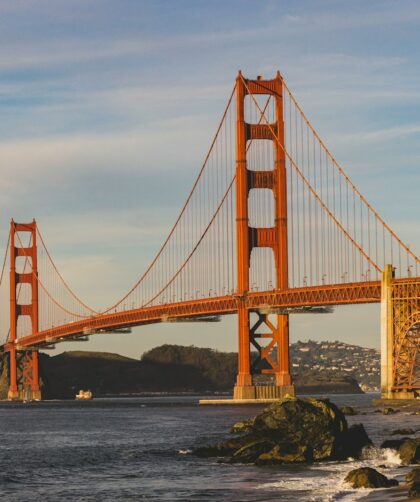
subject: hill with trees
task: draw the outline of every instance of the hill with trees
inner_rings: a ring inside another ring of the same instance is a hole
[[[66,352],[52,356],[40,352],[40,374],[44,399],[72,399],[80,389],[90,389],[95,397],[142,395],[154,393],[231,393],[235,382],[237,370],[237,354],[222,352],[208,348],[199,348],[192,346],[182,346],[165,344],[144,353],[140,360],[110,353],[75,351]],[[293,343],[290,349],[293,378],[298,393],[312,394],[321,393],[355,393],[362,392],[356,380],[357,371],[361,374],[369,373],[372,366],[376,364],[369,349],[332,342],[310,342]],[[3,399],[7,393],[7,359],[3,359],[0,380],[0,394]],[[270,377],[262,376],[255,378],[260,383],[268,381]],[[358,360],[355,354],[363,354],[362,359]]]

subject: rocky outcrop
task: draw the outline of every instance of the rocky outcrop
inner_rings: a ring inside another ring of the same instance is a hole
[[[403,428],[401,429],[397,429],[391,432],[391,435],[412,435],[416,433],[416,431],[412,429],[408,428]]]
[[[413,498],[416,497],[420,497],[420,481],[413,482],[410,486],[408,493],[409,496]]]
[[[415,467],[415,468],[410,471],[410,472],[406,474],[405,479],[409,486],[408,496],[413,497],[419,497],[420,495],[420,467]]]
[[[358,412],[352,407],[350,406],[344,406],[340,408],[341,412],[345,415],[352,416],[357,415]]]
[[[383,409],[382,407],[381,413],[385,415],[396,414],[394,413],[399,413],[400,411],[399,409],[395,409],[390,407],[384,407]]]
[[[312,463],[313,459],[313,449],[307,445],[301,445],[294,443],[277,443],[270,451],[263,453],[256,459],[255,463],[258,465],[283,464]]]
[[[420,482],[420,467],[415,467],[415,468],[410,471],[410,472],[406,474],[405,479],[408,482],[406,483]]]
[[[420,438],[409,438],[405,437],[400,439],[387,440],[382,443],[381,448],[389,448],[397,451],[401,459],[402,464],[407,465],[413,464],[420,463]]]
[[[196,455],[207,457],[212,456],[229,456],[231,462],[252,463],[258,464],[307,463],[315,461],[344,459],[350,457],[359,457],[363,448],[372,444],[361,424],[356,425],[349,428],[344,415],[335,405],[326,400],[309,398],[305,399],[287,397],[270,405],[254,418],[234,425],[232,429],[235,432],[242,432],[242,435],[219,444],[198,448],[194,451]]]
[[[248,433],[252,431],[252,428],[254,424],[254,419],[252,416],[251,418],[246,420],[237,422],[232,426],[231,431],[233,433]]]
[[[369,467],[365,467],[361,468],[355,469],[348,473],[345,479],[345,482],[349,483],[352,488],[385,488],[398,485],[398,481],[394,479],[389,479],[374,469]]]

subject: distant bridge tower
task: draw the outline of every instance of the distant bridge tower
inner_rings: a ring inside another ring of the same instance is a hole
[[[29,349],[22,351],[17,350],[18,319],[27,315],[30,319],[33,334],[38,332],[38,290],[37,249],[36,239],[37,231],[35,219],[32,223],[17,223],[12,220],[10,231],[10,333],[8,342],[5,346],[5,351],[9,353],[9,382],[8,399],[12,400],[21,399],[41,399],[38,371],[38,351]],[[30,239],[28,247],[17,246],[16,237],[17,233],[30,233]],[[25,272],[25,267],[19,267],[18,272],[16,265],[17,257],[29,262],[29,272]],[[23,303],[19,303],[18,293],[23,289],[24,285],[30,285],[30,295],[23,294]]]
[[[250,259],[253,248],[268,247],[272,249],[274,256],[276,288],[282,290],[288,289],[287,200],[283,108],[283,82],[279,72],[274,80],[245,80],[239,72],[236,82],[237,123],[236,128],[236,206],[237,270],[237,292],[239,300],[238,321],[238,372],[234,395],[234,399],[277,398],[287,393],[294,394],[289,368],[289,320],[287,314],[276,314],[276,320],[272,321],[268,313],[258,313],[258,318],[254,325],[250,326],[250,313],[246,305],[246,298],[249,288]],[[274,199],[274,226],[270,228],[255,228],[249,226],[248,209],[249,193],[251,189],[269,189],[273,191]],[[276,122],[271,124],[263,123],[252,124],[245,122],[245,98],[248,93],[255,95],[270,95],[274,98]],[[254,171],[247,169],[247,142],[251,141],[272,140],[274,150],[274,166],[261,166],[264,170]],[[272,374],[275,378],[272,385],[256,386],[252,377],[258,364],[262,373]],[[258,360],[251,364],[250,349],[252,344],[258,351]],[[277,360],[273,359],[272,354],[275,349],[277,353]],[[265,329],[264,333],[256,333],[260,328]],[[273,137],[273,130],[277,137]]]

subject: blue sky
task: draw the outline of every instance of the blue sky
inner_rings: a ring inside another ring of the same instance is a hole
[[[23,221],[36,217],[47,244],[69,283],[92,305],[107,305],[123,294],[143,270],[164,238],[185,198],[205,154],[239,67],[248,76],[272,76],[279,69],[320,136],[364,195],[399,236],[420,254],[419,194],[420,134],[420,9],[419,1],[351,1],[145,0],[4,1],[0,2],[0,239],[4,243],[10,217]],[[216,326],[186,325],[153,326],[136,329],[134,335],[97,337],[80,347],[95,350],[109,350],[139,356],[144,350],[164,342],[192,344],[230,350],[237,348],[233,318]],[[292,318],[292,338],[337,339],[379,347],[379,311],[376,306],[339,308],[333,316]],[[61,345],[60,350],[78,345]]]

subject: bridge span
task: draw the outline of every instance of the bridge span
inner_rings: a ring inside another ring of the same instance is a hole
[[[215,316],[234,314],[238,317],[238,373],[234,393],[235,400],[248,400],[267,395],[277,398],[295,392],[289,366],[289,316],[295,312],[311,312],[337,305],[381,303],[382,395],[395,398],[416,397],[420,391],[420,260],[384,221],[354,185],[317,134],[279,73],[272,79],[247,79],[239,72],[216,132],[190,193],[168,235],[149,266],[124,296],[104,310],[96,310],[81,300],[65,281],[51,256],[35,221],[28,223],[11,222],[8,244],[0,280],[0,333],[9,382],[8,399],[19,399],[30,391],[33,398],[41,398],[38,371],[38,350],[58,343],[112,330],[160,322],[177,322],[192,320],[214,320]],[[265,373],[272,380],[262,389],[253,377]],[[251,364],[250,349],[257,351],[257,359]]]
[[[71,338],[95,334],[95,332],[162,322],[168,322],[192,318],[205,320],[207,316],[218,315],[236,314],[241,304],[245,304],[250,313],[274,314],[283,311],[287,314],[308,307],[307,313],[311,312],[310,307],[332,306],[350,304],[377,303],[381,301],[381,284],[377,281],[364,283],[344,284],[321,286],[314,288],[296,288],[284,291],[276,290],[258,293],[249,293],[245,298],[234,295],[202,299],[117,312],[112,312],[77,321],[19,338],[17,345],[18,350],[35,347],[40,348]]]

